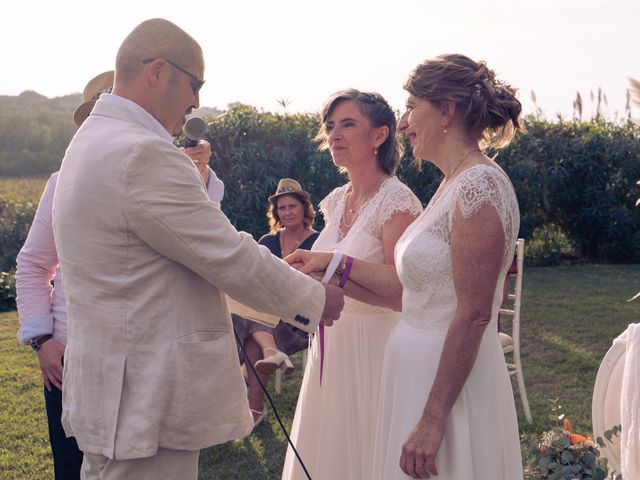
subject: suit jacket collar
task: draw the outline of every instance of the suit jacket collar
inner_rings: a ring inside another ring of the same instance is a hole
[[[104,116],[116,118],[127,121],[135,122],[150,132],[154,133],[167,142],[172,143],[172,137],[166,129],[146,110],[136,103],[126,98],[116,95],[103,93],[94,106],[91,116]]]

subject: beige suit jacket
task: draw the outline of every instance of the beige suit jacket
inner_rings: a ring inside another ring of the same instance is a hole
[[[237,232],[217,206],[208,197],[192,161],[171,143],[171,138],[155,119],[134,103],[117,96],[103,95],[72,141],[63,160],[54,201],[54,232],[62,270],[69,325],[63,386],[63,425],[67,434],[75,436],[82,450],[122,460],[154,455],[158,448],[194,450],[245,436],[254,426],[248,407],[229,316],[223,291],[249,306],[277,315],[310,332],[317,326],[324,306],[324,286],[293,270],[246,234]]]

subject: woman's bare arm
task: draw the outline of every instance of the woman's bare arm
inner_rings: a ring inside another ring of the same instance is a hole
[[[458,212],[450,238],[454,287],[457,298],[457,309],[446,336],[435,379],[420,420],[404,444],[400,462],[402,469],[410,475],[415,474],[414,467],[423,463],[428,472],[436,475],[435,458],[443,436],[445,422],[474,365],[485,329],[491,319],[493,300],[504,253],[504,232],[496,210],[491,205],[484,205],[469,219],[463,220]]]

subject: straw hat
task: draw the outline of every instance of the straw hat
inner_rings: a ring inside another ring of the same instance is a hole
[[[110,93],[113,87],[114,77],[114,70],[111,71],[103,72],[90,80],[87,84],[83,92],[82,98],[83,102],[76,109],[73,117],[76,125],[80,126],[89,115],[91,112],[96,101],[102,93]]]
[[[284,178],[279,181],[276,192],[267,199],[273,203],[280,196],[290,194],[297,194],[302,196],[310,200],[310,194],[302,189],[300,184],[296,180],[288,178]]]

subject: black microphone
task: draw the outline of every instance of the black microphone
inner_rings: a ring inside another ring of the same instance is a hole
[[[185,136],[183,144],[184,147],[187,148],[196,146],[201,138],[203,137],[207,130],[207,125],[205,121],[201,118],[197,117],[190,117],[186,122],[183,128]]]

